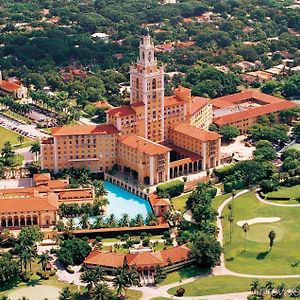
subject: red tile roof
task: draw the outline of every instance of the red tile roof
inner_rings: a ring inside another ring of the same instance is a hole
[[[238,93],[221,97],[216,98],[211,100],[212,105],[215,101],[223,101],[228,102],[231,104],[236,104],[240,102],[241,101],[251,99],[256,99],[266,103],[267,104],[280,102],[285,101],[285,99],[262,93],[255,90],[245,90],[245,91]]]
[[[121,117],[122,117],[135,114],[135,112],[131,107],[130,105],[126,105],[118,107],[109,109],[107,112],[110,116]]]
[[[85,264],[96,265],[107,267],[111,267],[115,268],[122,267],[125,261],[125,259],[129,266],[134,266],[137,268],[155,266],[159,265],[162,266],[166,266],[170,264],[173,264],[188,260],[189,258],[190,250],[184,245],[179,246],[164,250],[155,252],[147,252],[124,254],[119,254],[107,252],[104,252],[97,250],[92,251],[84,261]]]
[[[68,185],[68,180],[52,180],[48,182],[47,187],[53,190],[58,189],[62,189],[67,187]]]
[[[202,97],[194,97],[192,98],[191,107],[191,113],[193,114],[199,110],[200,109],[207,105],[209,103],[209,99]]]
[[[80,198],[78,197],[91,198],[93,196],[91,190],[65,190],[67,191],[62,191],[58,193],[60,199],[71,198]]]
[[[98,265],[116,268],[121,267],[123,267],[125,258],[125,254],[120,254],[107,252],[103,252],[98,250],[93,250],[88,256],[85,260],[84,262],[85,264]]]
[[[149,200],[151,204],[153,207],[156,206],[170,206],[170,202],[169,199],[162,199],[158,197],[156,193],[153,193],[149,195]]]
[[[35,182],[38,181],[50,181],[51,179],[51,177],[50,173],[38,173],[33,175],[33,179]]]
[[[175,96],[166,96],[164,99],[164,107],[172,106],[173,105],[181,104],[185,103],[185,101],[174,95]]]
[[[180,41],[175,45],[178,47],[188,47],[193,46],[197,43],[194,41],[189,41],[183,42],[185,41],[180,42]]]
[[[141,102],[138,102],[131,104],[131,107],[137,107],[144,106],[144,104],[141,100]]]
[[[142,152],[146,154],[151,155],[164,154],[170,151],[170,149],[164,146],[139,136],[135,135],[127,135],[120,137],[119,142],[120,140],[120,143],[128,146],[131,148],[137,149],[137,151]]]
[[[0,199],[0,212],[3,213],[17,212],[40,211],[55,211],[58,209],[43,198],[35,197],[26,197],[24,198]]]
[[[24,194],[29,196],[34,194],[34,189],[30,187],[26,188],[9,188],[1,189],[0,192],[0,197],[7,195],[11,195]]]
[[[294,103],[289,101],[281,101],[281,102],[264,105],[243,111],[223,116],[215,119],[214,122],[216,125],[221,126],[235,122],[252,118],[258,117],[258,116],[276,112],[298,106]]]
[[[60,127],[52,128],[51,133],[54,136],[75,135],[96,134],[115,134],[119,132],[117,128],[114,125],[110,124],[103,124],[99,125],[82,125],[64,126]]]
[[[178,125],[171,129],[172,130],[193,138],[197,139],[201,141],[212,141],[221,138],[221,135],[215,132],[210,131],[195,127],[186,123],[182,123]]]
[[[13,92],[17,91],[20,87],[21,86],[15,83],[11,82],[9,82],[4,80],[3,79],[1,84],[0,82],[0,89],[2,89],[9,92]]]

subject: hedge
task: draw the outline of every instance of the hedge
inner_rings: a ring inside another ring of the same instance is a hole
[[[225,182],[224,185],[224,191],[225,193],[229,193],[233,191],[233,190],[237,190],[242,189],[245,187],[246,187],[246,183],[242,180],[236,180],[238,181],[229,182]]]
[[[235,166],[233,165],[229,165],[231,166],[226,166],[222,168],[214,169],[214,171],[215,175],[219,178],[220,182],[221,180],[222,182],[225,177],[234,173]]]
[[[167,195],[167,193],[170,197],[174,197],[180,195],[184,190],[184,182],[183,182],[180,180],[174,180],[172,181],[167,183],[161,184],[156,187],[156,191],[159,197],[160,195],[163,197]]]
[[[266,199],[269,200],[276,200],[289,201],[290,199],[290,197],[279,197],[271,196],[267,196]]]

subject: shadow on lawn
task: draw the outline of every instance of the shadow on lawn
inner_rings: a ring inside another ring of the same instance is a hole
[[[257,260],[264,260],[266,257],[270,252],[271,251],[267,251],[259,253],[256,257]]]
[[[26,286],[34,287],[38,285],[39,285],[43,284],[41,283],[42,279],[41,278],[39,279],[32,279],[26,283]]]

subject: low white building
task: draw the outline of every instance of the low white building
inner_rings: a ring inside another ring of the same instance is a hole
[[[109,38],[109,35],[105,33],[101,32],[97,32],[91,35],[91,36],[96,39],[103,41],[108,42]]]

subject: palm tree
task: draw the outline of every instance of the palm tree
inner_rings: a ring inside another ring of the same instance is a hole
[[[261,284],[259,280],[257,279],[255,279],[255,281],[254,279],[250,285],[250,289],[252,293],[257,294],[259,290],[260,292],[261,288]]]
[[[93,291],[94,286],[100,282],[104,281],[106,277],[106,274],[103,268],[102,268],[98,266],[96,268],[90,269],[84,268],[84,270],[81,274],[80,276],[80,280],[85,283],[87,283],[87,288],[90,295],[92,294],[92,289]]]
[[[136,216],[136,220],[135,221],[137,226],[143,226],[144,224],[144,218],[141,214],[137,214]]]
[[[83,214],[85,215],[82,215],[79,223],[82,229],[86,229],[89,228],[90,225],[89,220],[89,216],[87,214]]]
[[[274,244],[275,236],[276,238],[276,233],[272,230],[271,230],[268,235],[270,247],[270,252],[272,249]]]
[[[283,283],[282,283],[278,285],[276,289],[277,290],[277,294],[282,297],[285,293],[286,289],[286,285]]]
[[[107,191],[104,186],[103,181],[95,180],[94,182],[93,180],[93,185],[95,189],[95,196],[98,197],[104,196],[107,195]]]
[[[230,223],[230,243],[232,240],[232,231],[233,233],[232,229],[232,225],[234,221],[234,217],[232,213],[228,216],[228,220]]]
[[[117,273],[113,280],[113,285],[117,290],[117,294],[120,294],[124,288],[125,294],[126,292],[127,283],[126,281],[125,270],[121,268],[118,268],[117,271]]]
[[[73,294],[70,290],[69,287],[65,287],[60,293],[59,298],[59,300],[72,300],[74,299],[74,295]]]
[[[270,281],[267,281],[265,287],[268,291],[270,294],[271,294],[274,288],[274,282]]]
[[[127,285],[130,286],[135,286],[139,285],[140,281],[138,271],[137,272],[136,268],[131,268],[128,270],[126,270],[126,277]]]
[[[23,135],[18,135],[18,137],[17,138],[21,146],[24,142],[25,138]]]
[[[74,230],[75,226],[75,223],[73,218],[69,218],[71,219],[68,219],[67,226],[69,231],[70,231]]]
[[[115,214],[111,214],[108,218],[107,223],[108,227],[117,227],[117,221],[114,215]]]
[[[48,253],[49,252],[45,252],[40,255],[39,256],[39,262],[41,265],[44,272],[46,269],[47,264],[53,259]]]
[[[246,250],[246,235],[250,228],[249,227],[248,223],[244,223],[242,226],[242,228],[244,232],[244,253]]]
[[[119,220],[119,225],[122,227],[128,227],[130,222],[130,219],[129,214],[125,213],[121,216],[120,222]]]
[[[38,141],[36,141],[32,143],[30,150],[30,152],[34,154],[35,155],[35,159],[36,161],[38,160],[38,156],[40,153],[40,142]]]
[[[112,299],[112,293],[110,289],[108,287],[107,283],[99,283],[95,285],[92,295],[92,300],[108,300]]]

